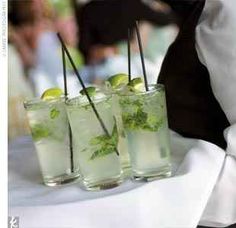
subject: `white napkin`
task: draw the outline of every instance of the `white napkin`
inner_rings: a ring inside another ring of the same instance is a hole
[[[79,189],[77,185],[73,185],[60,188],[51,188],[42,186],[36,183],[40,180],[32,178],[27,167],[33,161],[30,157],[28,152],[34,153],[30,141],[22,143],[18,141],[14,145],[10,145],[9,174],[9,198],[10,203],[9,214],[13,216],[20,216],[20,226],[26,228],[50,228],[54,227],[59,228],[96,228],[100,227],[107,228],[113,227],[114,228],[155,228],[191,228],[196,227],[199,221],[217,179],[222,166],[225,155],[221,149],[207,142],[182,138],[177,135],[172,135],[172,147],[174,162],[178,168],[174,177],[144,184],[135,184],[130,181],[128,181],[116,189],[97,193],[86,192]],[[34,168],[32,176],[37,177],[37,173]],[[35,160],[34,165],[30,165],[31,168],[35,167]],[[32,149],[27,151],[27,146]],[[183,155],[188,151],[187,156]],[[25,162],[27,158],[30,162]]]
[[[212,1],[208,0],[205,4],[203,12],[199,20],[199,23],[196,29],[196,46],[200,60],[207,68],[209,72],[212,91],[227,117],[231,125],[224,133],[227,144],[225,164],[214,190],[202,217],[201,222],[202,225],[208,225],[214,227],[225,227],[236,222],[236,98],[236,69],[235,65],[236,61],[236,33],[231,31],[236,31],[236,13],[235,15],[236,4],[236,0],[216,0]]]

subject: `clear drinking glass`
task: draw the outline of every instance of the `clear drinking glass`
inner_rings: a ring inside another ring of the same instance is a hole
[[[69,124],[67,115],[65,107],[65,102],[64,98],[59,98],[52,100],[48,101],[44,101],[40,99],[36,99],[24,102],[24,106],[27,111],[28,118],[33,140],[36,147],[38,157],[43,178],[45,184],[49,186],[54,186],[72,182],[76,180],[79,176],[79,171],[74,154],[73,149],[72,141],[69,136]]]
[[[123,175],[125,178],[130,176],[131,174],[131,169],[130,156],[128,150],[128,142],[122,119],[122,113],[121,108],[119,102],[119,97],[117,92],[113,92],[109,94],[112,94],[112,105],[114,116],[116,120],[117,124],[118,132],[120,136],[119,140],[118,149],[120,153],[120,158],[123,174]]]
[[[171,175],[170,153],[168,124],[167,118],[166,103],[164,87],[163,85],[149,85],[149,91],[123,94],[119,94],[120,99],[119,100],[122,110],[122,117],[125,130],[127,135],[132,168],[133,178],[137,180],[144,180],[148,181],[164,177],[167,177]]]
[[[118,156],[116,151],[120,149],[119,145],[120,141],[120,136],[118,130],[118,125],[112,111],[111,96],[105,96],[101,98],[94,98],[93,101],[101,119],[109,133],[109,136],[106,135],[91,106],[86,99],[86,101],[78,97],[72,99],[67,102],[67,111],[70,123],[72,127],[72,133],[75,140],[75,151],[78,155],[78,160],[80,168],[81,176],[84,185],[87,190],[98,190],[111,188],[119,185],[122,181],[122,170],[120,160],[120,156]]]

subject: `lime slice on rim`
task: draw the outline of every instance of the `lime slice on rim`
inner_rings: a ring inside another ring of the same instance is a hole
[[[107,80],[110,84],[113,89],[118,89],[125,85],[127,85],[128,81],[128,75],[123,73],[118,73],[120,74],[116,74],[108,78],[108,80]]]
[[[90,97],[95,96],[96,92],[96,88],[94,87],[89,87],[85,88],[87,92]],[[80,92],[81,95],[86,95],[86,94],[83,88]]]
[[[142,78],[140,77],[139,77],[132,79],[128,84],[128,85],[131,90],[132,91],[141,92],[145,91],[144,83]]]
[[[58,98],[63,95],[63,91],[59,88],[51,88],[49,89],[48,89],[42,94],[41,99],[45,100],[49,100],[53,99]]]

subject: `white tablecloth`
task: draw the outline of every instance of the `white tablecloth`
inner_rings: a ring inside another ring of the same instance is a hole
[[[113,189],[99,192],[88,192],[80,189],[78,183],[61,187],[47,187],[42,184],[40,173],[35,150],[31,138],[27,137],[20,138],[9,144],[9,215],[20,217],[20,227],[27,228],[119,228],[191,228],[196,227],[199,222],[208,200],[212,192],[222,167],[225,156],[224,151],[214,145],[201,140],[196,140],[183,138],[172,132],[171,137],[171,147],[173,158],[173,168],[174,176],[170,178],[155,181],[148,183],[135,183],[129,180],[118,187]]]

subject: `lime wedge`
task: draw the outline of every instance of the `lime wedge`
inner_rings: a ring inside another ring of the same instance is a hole
[[[91,97],[95,96],[96,92],[96,88],[94,87],[89,87],[85,88],[89,96]],[[86,95],[85,91],[84,90],[83,88],[80,92],[81,95]]]
[[[48,89],[42,94],[41,99],[45,100],[49,100],[53,99],[58,98],[63,95],[63,91],[59,88],[51,88],[49,89]]]
[[[128,84],[128,85],[131,90],[132,91],[137,92],[141,92],[145,91],[144,83],[141,77],[139,77],[132,79]]]
[[[119,73],[119,74],[114,75],[108,78],[110,79],[106,80],[108,81],[113,89],[118,89],[125,85],[127,85],[128,81],[128,75],[123,73]]]

